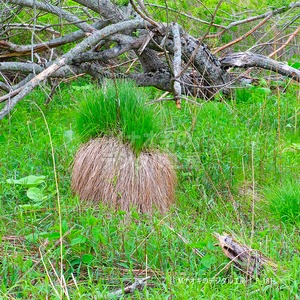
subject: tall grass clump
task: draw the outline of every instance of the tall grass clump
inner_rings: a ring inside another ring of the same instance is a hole
[[[147,96],[143,90],[136,87],[132,81],[119,81],[115,84],[111,81],[107,81],[104,85],[102,89],[98,89],[86,94],[84,101],[80,102],[77,118],[77,131],[84,141],[97,137],[107,136],[116,137],[124,143],[129,143],[134,152],[137,154],[146,149],[158,146],[160,136],[162,132],[162,123],[160,118],[157,114],[153,107],[146,104]]]
[[[143,213],[152,212],[154,208],[162,212],[166,212],[174,201],[175,197],[176,174],[172,162],[167,154],[157,151],[157,138],[162,132],[162,124],[152,107],[145,104],[146,95],[137,88],[130,82],[120,81],[115,85],[109,81],[102,90],[97,90],[89,93],[79,107],[77,129],[85,142],[80,148],[75,156],[72,175],[72,190],[76,192],[82,200],[88,200],[99,201],[114,208],[129,211],[132,207]]]
[[[300,182],[294,182],[288,181],[281,184],[283,185],[275,185],[265,189],[264,194],[267,203],[270,211],[273,217],[277,220],[281,221],[285,223],[295,223],[300,221]]]

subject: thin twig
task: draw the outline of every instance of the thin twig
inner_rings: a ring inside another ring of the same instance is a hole
[[[225,28],[225,27],[219,24],[210,24],[212,23],[195,17],[189,14],[184,13],[175,9],[168,7],[167,10],[183,16],[188,18],[189,19],[194,20],[201,23],[208,25],[211,25],[218,28]],[[166,9],[166,7],[161,5],[149,3],[147,3],[148,6],[155,7],[159,8]]]
[[[148,16],[143,12],[139,9],[139,8],[134,2],[134,0],[130,0],[130,4],[132,5],[134,9],[139,15],[141,17],[145,20],[151,24],[155,27],[159,28],[160,26],[161,25]]]
[[[297,34],[298,34],[300,30],[300,25],[290,36],[286,42],[280,47],[276,50],[270,54],[269,53],[268,57],[272,57],[273,56],[277,53],[283,49],[291,42],[293,38],[295,38]]]
[[[223,46],[218,48],[218,49],[213,52],[213,54],[215,54],[237,43],[243,40],[254,32],[258,29],[264,24],[271,18],[271,15],[269,15],[257,25],[246,33],[240,37]]]
[[[220,36],[225,33],[225,32],[231,28],[245,23],[249,23],[254,21],[266,18],[270,16],[271,17],[275,16],[275,15],[283,13],[287,11],[295,8],[300,7],[300,2],[294,2],[296,3],[291,3],[287,8],[286,6],[267,12],[260,15],[250,17],[242,20],[236,21],[233,22],[228,25],[221,31],[219,33],[208,35],[207,38],[216,38]]]

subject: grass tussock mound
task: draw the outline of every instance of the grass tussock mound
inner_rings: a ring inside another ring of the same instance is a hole
[[[174,201],[175,193],[176,174],[172,163],[167,154],[164,154],[157,150],[159,137],[164,132],[161,119],[153,107],[146,104],[147,95],[141,89],[136,87],[132,82],[124,81],[112,82],[107,80],[101,88],[86,92],[85,98],[79,105],[77,120],[77,129],[84,143],[78,151],[75,157],[72,178],[72,188],[79,196],[83,200],[99,201],[114,208],[128,211],[133,207],[143,213],[152,212],[154,208],[163,213],[167,211]]]
[[[90,91],[85,95],[85,99],[79,104],[77,120],[77,129],[79,134],[86,143],[82,145],[75,157],[72,177],[72,188],[79,196],[83,200],[99,201],[114,208],[129,211],[132,207],[143,213],[150,212],[156,209],[163,213],[169,209],[170,204],[174,202],[175,192],[176,174],[169,156],[157,150],[159,137],[163,132],[162,122],[158,114],[153,107],[146,104],[147,95],[131,82],[121,80],[115,83],[109,81],[105,82],[101,89]]]
[[[104,137],[91,140],[82,146],[77,153],[74,162],[72,177],[72,188],[79,196],[83,200],[101,201],[103,204],[108,205],[121,210],[128,211],[133,207],[142,213],[151,212],[154,208],[163,213],[166,212],[174,201],[175,195],[176,175],[171,161],[167,155],[159,152],[143,152],[137,157],[129,145],[120,143],[117,139]]]
[[[79,104],[77,119],[77,130],[83,142],[99,137],[107,136],[116,137],[124,143],[128,143],[137,155],[142,151],[146,151],[156,147],[163,131],[162,121],[158,111],[155,110],[153,106],[146,104],[147,94],[142,88],[137,88],[133,82],[129,81],[119,80],[116,84],[111,81],[105,81],[100,89],[89,91],[82,95],[83,99]]]

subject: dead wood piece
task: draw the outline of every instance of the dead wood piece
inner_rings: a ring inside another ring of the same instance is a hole
[[[151,277],[149,276],[141,279],[137,278],[134,283],[128,286],[123,289],[120,289],[110,293],[109,295],[108,293],[108,298],[116,297],[120,297],[124,294],[132,293],[133,292],[138,289],[139,290],[143,289],[146,283],[146,281]]]
[[[223,68],[236,67],[240,68],[244,68],[257,67],[273,71],[283,75],[291,78],[300,83],[300,70],[299,70],[281,62],[272,59],[262,55],[257,54],[250,52],[239,52],[237,53],[233,53],[226,56],[220,59],[221,64]]]
[[[272,268],[276,268],[276,265],[272,261],[257,250],[252,249],[246,245],[242,245],[229,235],[224,232],[222,236],[217,233],[214,233],[214,237],[219,240],[219,244],[222,249],[224,253],[234,264],[234,266],[244,273],[248,276],[251,277],[259,276],[264,267],[268,265],[272,267]]]
[[[174,53],[173,66],[174,84],[173,82],[174,95],[176,102],[176,106],[181,109],[181,99],[180,101],[181,93],[181,85],[179,81],[176,80],[180,80],[181,66],[181,62],[182,58],[181,57],[182,53],[181,48],[180,29],[178,25],[178,24],[175,23],[172,27],[173,38],[174,42]]]

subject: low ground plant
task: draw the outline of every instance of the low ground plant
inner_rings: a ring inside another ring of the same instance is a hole
[[[299,254],[298,206],[299,194],[297,188],[299,180],[299,92],[291,85],[285,95],[276,92],[267,93],[253,90],[251,94],[239,94],[235,101],[214,103],[200,102],[198,106],[183,102],[181,111],[171,102],[156,103],[154,108],[160,111],[164,124],[161,146],[172,150],[178,161],[178,186],[176,194],[176,204],[168,214],[143,215],[132,209],[130,223],[122,210],[114,211],[101,205],[83,203],[70,192],[70,176],[73,157],[82,140],[77,133],[74,113],[80,100],[84,101],[84,88],[96,88],[91,82],[82,81],[62,86],[51,103],[44,105],[43,91],[37,89],[10,117],[2,121],[0,136],[0,235],[1,241],[0,288],[1,298],[43,299],[48,298],[105,298],[112,292],[133,282],[136,278],[150,276],[147,287],[126,297],[138,299],[164,299],[172,297],[180,299],[210,299],[214,298],[241,299],[297,299],[299,292]],[[224,255],[212,234],[225,232],[238,236],[240,241],[253,248],[259,250],[277,265],[276,271],[266,269],[256,280],[247,279]],[[33,191],[23,179],[33,175],[43,179]]]

